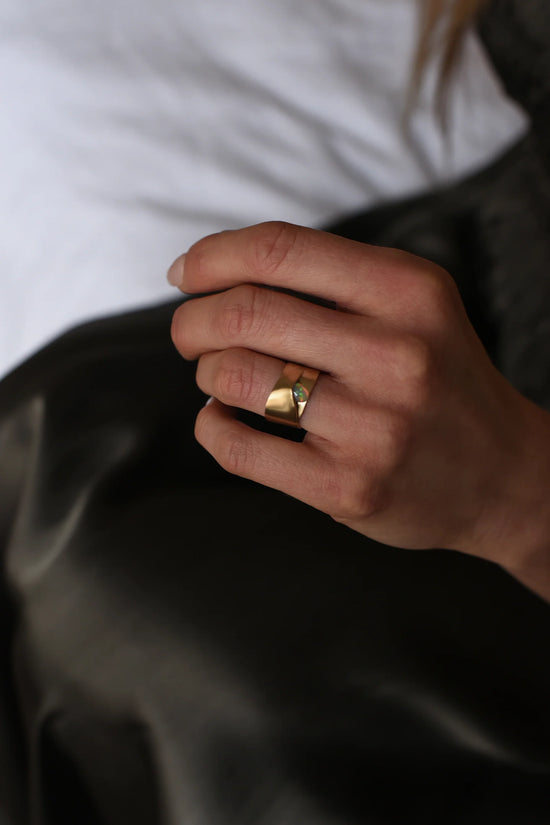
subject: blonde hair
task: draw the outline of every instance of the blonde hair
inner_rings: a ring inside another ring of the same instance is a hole
[[[437,105],[444,118],[445,92],[459,57],[465,34],[488,0],[421,0],[422,16],[418,46],[412,73],[410,102],[416,98],[427,61],[434,52],[441,50],[441,65],[437,93]]]

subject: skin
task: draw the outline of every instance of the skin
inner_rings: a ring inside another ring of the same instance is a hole
[[[277,489],[318,508],[349,527],[380,542],[406,548],[445,548],[465,552],[497,563],[545,599],[550,599],[550,415],[519,394],[495,368],[469,322],[452,276],[433,263],[400,251],[365,245],[287,223],[268,223],[205,237],[172,264],[168,279],[187,293],[216,293],[184,303],[174,314],[171,337],[183,358],[198,359],[197,383],[213,400],[197,414],[195,438],[228,471]],[[322,372],[300,422],[307,431],[303,444],[259,432],[234,419],[236,407],[263,414],[266,400],[287,360],[317,368]],[[315,305],[288,294],[265,289],[266,285],[312,294],[332,303],[330,307]]]

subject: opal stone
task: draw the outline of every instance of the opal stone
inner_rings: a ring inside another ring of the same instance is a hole
[[[305,387],[301,383],[297,382],[292,388],[292,392],[294,399],[296,403],[303,402],[307,401],[308,397],[308,393]]]

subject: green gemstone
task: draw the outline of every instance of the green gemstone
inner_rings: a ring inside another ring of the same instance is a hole
[[[298,382],[293,386],[292,391],[293,397],[296,403],[303,402],[307,401],[308,397],[308,392],[302,384]]]

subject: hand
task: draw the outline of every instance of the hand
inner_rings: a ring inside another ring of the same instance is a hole
[[[197,384],[216,400],[198,412],[195,437],[225,469],[292,495],[375,540],[406,548],[450,548],[481,556],[516,572],[529,559],[550,548],[550,516],[544,516],[550,483],[550,416],[520,395],[493,366],[469,322],[452,277],[435,264],[397,250],[369,246],[289,224],[271,223],[213,235],[198,242],[170,268],[185,293],[219,292],[184,303],[175,312],[171,335],[179,352],[187,359],[198,359]],[[308,432],[302,444],[259,432],[234,419],[234,407],[263,414],[267,398],[287,360],[319,369],[321,374],[300,422]],[[334,308],[316,305],[285,293],[264,289],[262,284],[307,293],[333,303]]]

